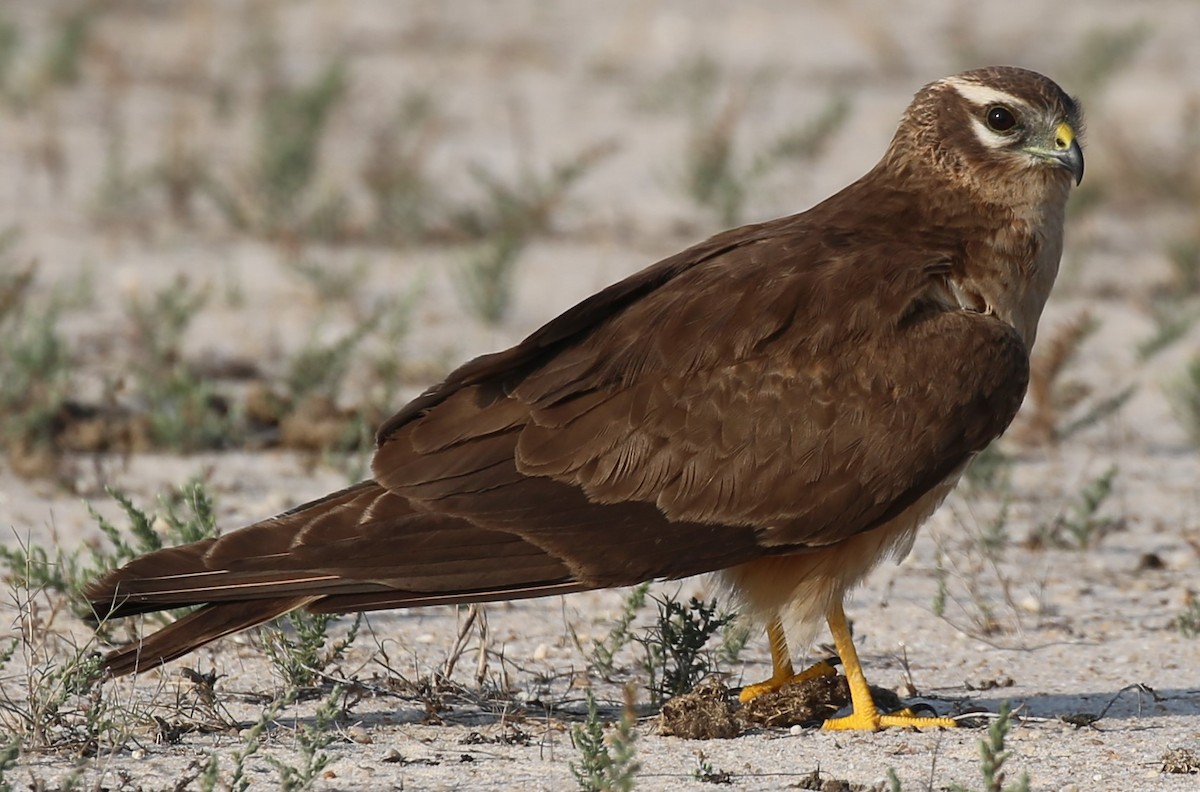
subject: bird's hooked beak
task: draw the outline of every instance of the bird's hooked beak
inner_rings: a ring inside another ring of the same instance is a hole
[[[1029,153],[1052,161],[1068,170],[1073,176],[1077,186],[1081,183],[1084,172],[1084,159],[1082,150],[1076,137],[1075,131],[1067,121],[1061,121],[1055,129],[1053,140],[1047,145],[1034,144],[1024,149]]]

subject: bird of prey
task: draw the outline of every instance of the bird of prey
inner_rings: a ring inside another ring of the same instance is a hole
[[[716,572],[743,608],[766,624],[774,668],[770,680],[743,690],[743,699],[831,669],[824,663],[796,674],[789,655],[784,627],[811,638],[822,617],[827,621],[852,691],[852,713],[826,722],[826,728],[875,730],[886,726],[952,726],[953,719],[879,713],[869,694],[843,610],[843,598],[881,559],[906,555],[918,528],[950,491],[972,458],[1004,431],[1024,398],[1037,323],[1058,271],[1067,196],[1084,172],[1079,105],[1048,77],[1015,67],[987,67],[932,82],[916,93],[881,161],[859,180],[805,212],[720,233],[606,288],[561,314],[514,347],[469,361],[407,405],[379,429],[371,479],[226,535],[147,554],[93,583],[86,593],[98,617],[112,618],[191,605],[200,607],[162,630],[108,654],[104,663],[116,676],[165,663],[211,641],[298,609],[326,613],[527,598]]]

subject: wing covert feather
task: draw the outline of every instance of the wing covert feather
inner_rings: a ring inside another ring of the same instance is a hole
[[[727,536],[736,551],[708,559],[715,564],[743,554],[747,531],[761,554],[838,542],[887,521],[956,471],[1006,427],[1020,403],[1027,378],[1027,352],[1014,330],[993,317],[929,304],[924,296],[946,265],[927,250],[883,249],[859,239],[854,258],[842,257],[818,240],[807,250],[792,250],[793,237],[763,235],[685,266],[673,265],[673,276],[594,317],[595,325],[572,342],[526,353],[521,366],[463,378],[390,424],[374,462],[379,482],[425,509],[508,531],[566,559],[580,579],[615,579],[630,556],[618,548],[641,545],[640,534],[656,534],[663,549],[676,548],[666,537],[679,525],[706,526]],[[658,564],[661,576],[693,574],[696,558]],[[468,460],[493,465],[471,474]]]

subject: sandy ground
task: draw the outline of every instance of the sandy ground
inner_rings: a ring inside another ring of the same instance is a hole
[[[464,252],[452,246],[310,245],[307,251],[331,268],[358,269],[365,294],[396,296],[423,284],[409,333],[395,353],[428,372],[512,342],[588,293],[720,228],[678,188],[689,117],[661,96],[666,75],[703,55],[719,66],[717,97],[745,96],[741,132],[746,151],[819,113],[835,95],[850,100],[850,115],[821,156],[800,166],[781,166],[755,185],[745,221],[800,210],[863,173],[881,153],[910,95],[924,82],[967,67],[1002,61],[1042,70],[1081,93],[1089,111],[1087,182],[1100,195],[1095,208],[1072,217],[1062,278],[1043,323],[1042,341],[1086,308],[1099,323],[1069,374],[1101,398],[1137,386],[1124,408],[1057,446],[1014,444],[1008,545],[994,564],[980,560],[977,539],[1000,509],[995,493],[957,493],[933,519],[908,560],[879,570],[849,607],[871,682],[903,691],[908,682],[939,711],[992,710],[1008,699],[1027,717],[1010,735],[1011,769],[1029,774],[1034,790],[1195,790],[1199,776],[1163,773],[1161,756],[1172,747],[1200,751],[1200,645],[1171,626],[1200,584],[1200,462],[1165,395],[1200,342],[1198,328],[1147,361],[1135,349],[1154,327],[1147,307],[1154,288],[1170,282],[1167,241],[1200,233],[1200,209],[1129,181],[1129,149],[1185,179],[1184,149],[1200,98],[1200,5],[1187,2],[945,3],[691,2],[649,3],[309,2],[196,4],[187,12],[155,3],[121,2],[99,14],[80,81],[25,109],[0,113],[0,217],[20,231],[16,260],[38,260],[36,288],[43,295],[84,282],[93,294],[63,325],[81,345],[80,389],[121,374],[126,301],[161,288],[181,273],[231,298],[213,300],[186,336],[188,354],[273,362],[317,332],[336,336],[347,322],[283,266],[287,246],[228,229],[209,208],[191,225],[172,219],[156,193],[108,214],[99,195],[117,138],[129,173],[149,172],[181,124],[200,153],[235,177],[254,141],[247,59],[260,20],[273,19],[285,71],[306,76],[341,54],[353,76],[322,148],[324,186],[353,191],[372,130],[414,89],[432,90],[445,122],[425,164],[450,195],[471,196],[467,162],[504,174],[561,161],[594,144],[612,142],[616,151],[591,171],[522,258],[514,308],[499,326],[485,326],[464,311],[451,277]],[[546,701],[580,713],[587,661],[570,636],[604,637],[620,609],[624,592],[596,593],[489,607],[489,680],[505,676],[514,696],[505,706],[459,701],[433,725],[413,696],[369,695],[352,707],[318,789],[571,789],[569,717],[546,714]],[[230,529],[345,484],[347,467],[285,452],[74,458],[63,480],[24,480],[0,464],[0,528],[8,542],[84,543],[100,535],[82,501],[116,516],[101,488],[112,485],[148,505],[164,488],[204,474]],[[735,789],[784,789],[812,772],[869,786],[894,769],[907,790],[978,784],[978,730],[833,734],[812,730],[756,730],[733,740],[685,741],[656,735],[649,714],[638,725],[639,789],[699,789],[697,756],[729,774]],[[450,651],[462,613],[433,610],[373,615],[340,671],[367,679],[380,672],[379,647],[412,679],[438,668]],[[88,788],[169,789],[215,752],[226,774],[241,736],[191,734],[168,746],[148,738],[80,766]],[[1120,529],[1085,551],[1028,549],[1021,541],[1077,503],[1081,489],[1113,465],[1119,468],[1102,514]],[[238,637],[199,653],[193,666],[226,674],[216,692],[235,719],[253,723],[263,706],[250,696],[279,686],[252,643]],[[254,788],[280,784],[267,755],[291,763],[298,748],[295,728],[314,717],[312,701],[281,712],[263,749],[246,764]],[[1145,40],[1109,80],[1089,80],[1088,41],[1101,33],[1132,30]],[[52,788],[75,771],[77,758],[50,752],[23,756],[7,779]],[[190,694],[174,665],[112,693],[163,704]],[[4,10],[35,45],[72,6],[49,2]],[[757,635],[728,672],[731,685],[757,680],[769,672],[766,643]],[[470,642],[455,681],[472,688],[480,640]],[[934,614],[939,564],[950,594],[943,618]],[[214,84],[231,93],[236,113],[214,112]],[[977,628],[982,602],[998,626],[987,636]],[[1059,717],[1104,712],[1089,726],[1069,725]],[[401,400],[428,384],[415,376],[401,387]],[[708,594],[704,580],[665,589]],[[20,676],[6,675],[6,695],[20,695]],[[83,639],[83,627],[58,624]]]

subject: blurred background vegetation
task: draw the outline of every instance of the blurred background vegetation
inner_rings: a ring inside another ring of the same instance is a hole
[[[918,17],[882,3],[613,3],[599,9],[572,3],[225,2],[173,4],[141,0],[59,0],[0,7],[0,436],[10,468],[23,476],[57,477],[82,455],[284,447],[360,460],[378,421],[458,361],[514,341],[579,298],[723,227],[801,210],[872,166],[912,91],[946,73],[994,61],[1044,70],[1082,98],[1089,113],[1088,176],[1071,205],[1069,247],[1024,422],[1013,438],[1026,447],[1052,445],[1138,404],[1142,435],[1171,444],[1200,444],[1200,335],[1200,66],[1186,31],[1200,29],[1196,3],[1093,4],[1048,12],[1030,3],[1027,17],[962,2],[933,3]]]

